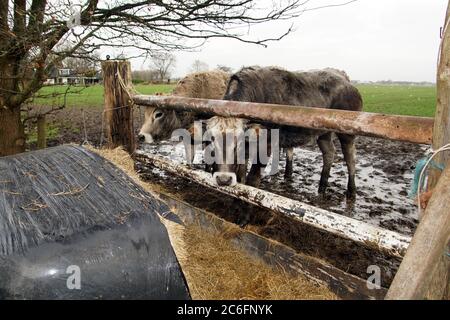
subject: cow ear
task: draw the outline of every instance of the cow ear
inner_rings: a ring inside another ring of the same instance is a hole
[[[237,93],[240,86],[240,80],[238,76],[236,75],[232,75],[234,76],[231,76],[228,82],[226,91],[225,96],[226,97],[230,97],[230,98],[235,94]]]
[[[256,123],[248,122],[245,127],[247,131],[250,130],[252,130],[258,137],[260,134],[260,130],[264,128],[261,124]]]
[[[193,136],[195,135],[195,123],[193,124],[187,129],[190,135]]]
[[[189,134],[195,139],[198,137],[202,140],[200,141],[194,140],[197,142],[202,142],[203,138],[203,135],[206,131],[206,122],[204,121],[195,121],[188,129]]]
[[[245,127],[245,142],[247,143],[251,141],[256,142],[258,139],[260,135],[260,132],[263,127],[259,124],[258,123],[254,123],[248,122]]]

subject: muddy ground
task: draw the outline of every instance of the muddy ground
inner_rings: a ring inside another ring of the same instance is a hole
[[[314,143],[295,150],[293,179],[287,182],[284,178],[285,155],[281,152],[280,171],[276,174],[271,176],[267,175],[263,180],[262,185],[263,189],[366,222],[405,234],[412,234],[418,222],[417,217],[417,211],[413,200],[408,198],[408,193],[413,177],[413,171],[417,160],[423,156],[427,146],[362,137],[358,137],[357,142],[357,200],[352,204],[347,203],[345,196],[347,177],[347,170],[340,149],[339,142],[335,141],[337,154],[329,182],[330,186],[326,198],[317,197],[317,191],[322,162],[322,158],[318,148]],[[57,134],[49,139],[48,145],[52,146],[64,143],[82,143],[86,140],[93,145],[98,146],[105,141],[102,137],[102,110],[98,108],[70,108],[48,117],[48,124],[53,127],[58,127]],[[176,147],[168,143],[155,147],[145,147],[151,152],[158,152],[165,156],[183,162],[183,150],[181,146]],[[136,109],[135,114],[135,126],[137,132],[143,117],[143,113]],[[164,181],[166,178],[162,172],[155,172],[154,179]],[[200,162],[200,153],[195,158]],[[31,143],[30,148],[35,148]]]
[[[265,190],[310,204],[378,226],[405,234],[412,234],[418,222],[417,217],[417,212],[414,200],[408,198],[408,194],[413,178],[413,171],[417,160],[422,157],[426,147],[363,137],[359,137],[357,141],[357,200],[351,203],[347,202],[345,195],[347,180],[347,169],[340,151],[339,143],[336,139],[337,154],[329,182],[329,187],[325,197],[319,197],[317,193],[322,163],[322,155],[314,143],[295,150],[293,175],[291,179],[286,180],[284,176],[285,156],[281,153],[279,172],[274,175],[267,175],[263,178],[261,188]],[[180,145],[162,144],[156,147],[143,146],[144,150],[153,153],[157,153],[178,162],[184,162],[184,148]],[[162,180],[168,179],[166,174],[157,171],[155,178],[159,175]],[[196,162],[201,163],[201,152],[196,153]],[[266,173],[270,170],[268,165]],[[196,166],[201,169],[201,164]]]
[[[100,146],[105,144],[105,137],[102,133],[102,128],[106,126],[102,108],[94,107],[81,108],[77,107],[70,107],[46,116],[48,136],[47,143],[49,147],[67,143],[82,143],[86,141],[95,146]],[[144,116],[143,109],[136,108],[134,111],[135,127],[137,133]],[[27,133],[31,136],[36,131],[36,127],[35,123],[29,123],[26,127]],[[28,146],[32,151],[35,147],[35,143],[31,142]]]

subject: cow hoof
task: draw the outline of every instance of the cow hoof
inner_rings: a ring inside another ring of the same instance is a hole
[[[212,166],[210,165],[205,164],[204,171],[205,169],[205,172],[213,174],[211,173],[213,173],[212,170]]]
[[[240,228],[244,228],[249,224],[250,220],[250,214],[247,212],[243,213],[242,212],[239,216],[237,223],[238,224]]]
[[[319,193],[316,199],[316,201],[320,203],[327,202],[330,198],[328,194],[326,193]]]
[[[248,224],[250,222],[247,221],[245,222],[239,223],[239,227],[241,228],[245,228]]]
[[[285,180],[288,181],[292,181],[292,172],[287,172],[286,170],[284,177]]]
[[[354,202],[356,199],[356,192],[351,192],[347,191],[346,194],[346,198],[347,202]]]
[[[291,180],[292,178],[293,173],[293,169],[292,166],[287,166],[285,170],[284,178],[287,180]]]
[[[244,219],[241,220],[243,221],[238,221],[238,226],[241,228],[245,228],[249,223],[250,222],[248,218],[244,218]]]
[[[327,190],[327,186],[320,186],[318,190],[319,197],[320,196],[325,197],[326,192]]]

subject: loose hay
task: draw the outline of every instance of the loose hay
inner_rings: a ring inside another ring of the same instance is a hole
[[[273,268],[238,249],[223,235],[219,233],[206,232],[198,226],[189,226],[185,231],[186,250],[189,254],[182,268],[189,276],[188,281],[192,297],[196,299],[238,299],[279,300],[290,299],[336,299],[335,295],[326,288],[315,284],[303,277],[287,275],[281,268]]]
[[[226,233],[206,231],[197,225],[190,225],[185,227],[165,219],[161,218],[167,229],[175,252],[187,280],[193,299],[229,299],[233,300],[248,299],[259,299],[263,300],[286,299],[294,300],[301,299],[314,299],[329,300],[338,298],[328,288],[316,284],[301,276],[294,276],[286,273],[280,268],[271,267],[255,257],[251,256],[239,249],[229,240]],[[118,148],[112,150],[106,149],[95,149],[91,147],[91,151],[96,152],[113,163],[124,171],[147,191],[154,195],[160,188],[159,186],[141,181],[134,169],[134,163],[129,154],[122,149]]]

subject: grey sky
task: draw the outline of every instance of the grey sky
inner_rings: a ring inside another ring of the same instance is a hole
[[[212,39],[202,49],[195,52],[178,52],[175,76],[181,76],[187,74],[194,60],[199,59],[207,63],[212,69],[218,64],[230,66],[235,70],[245,65],[276,65],[291,70],[302,70],[333,67],[345,70],[352,79],[371,81],[382,80],[435,81],[437,54],[440,40],[439,33],[445,14],[447,0],[361,0],[342,7],[335,7],[306,12],[294,21],[272,23],[252,28],[249,35],[255,38],[261,38],[285,31],[293,22],[296,30],[282,41],[269,43],[269,47],[265,48],[228,39]],[[345,2],[347,0],[311,0],[306,7],[314,7]],[[133,69],[147,69],[150,61],[133,60]]]

